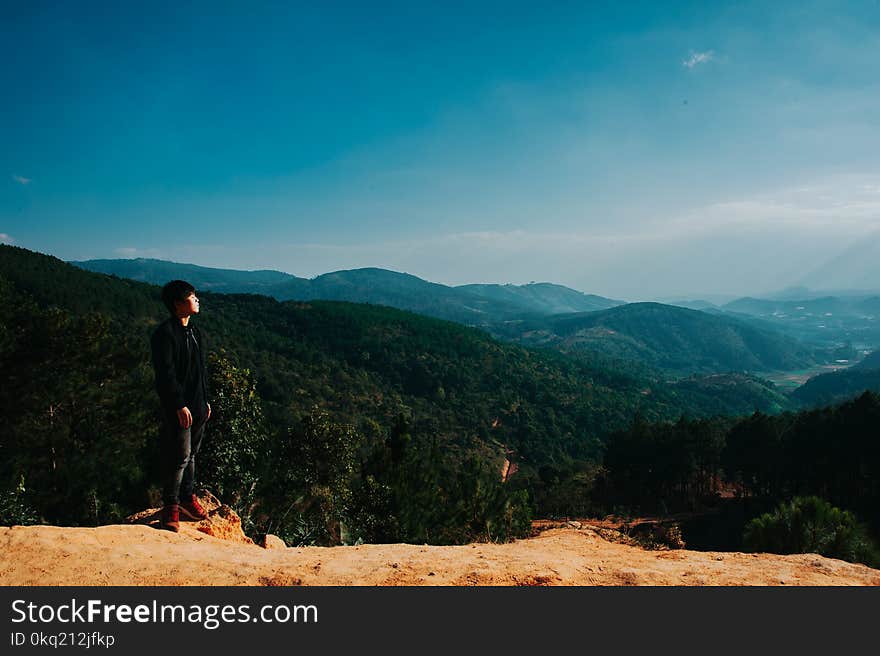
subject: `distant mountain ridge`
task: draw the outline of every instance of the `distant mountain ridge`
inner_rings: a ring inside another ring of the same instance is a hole
[[[815,362],[809,350],[775,331],[766,320],[754,318],[751,326],[713,306],[701,311],[656,303],[625,303],[546,282],[523,285],[472,284],[455,287],[429,282],[412,275],[379,268],[367,268],[338,271],[307,279],[275,271],[240,271],[141,259],[137,260],[98,260],[71,263],[85,269],[157,284],[180,277],[191,281],[197,288],[225,293],[246,292],[262,294],[280,300],[328,300],[383,305],[481,328],[497,337],[530,346],[545,347],[569,353],[594,353],[607,360],[636,362],[677,374],[785,370],[810,366]]]
[[[587,294],[559,285],[548,283],[533,283],[526,285],[506,285],[474,284],[454,287],[426,281],[413,275],[379,268],[365,268],[332,272],[308,279],[277,271],[245,271],[222,269],[142,258],[75,261],[69,263],[87,270],[154,284],[162,284],[174,278],[185,278],[198,289],[223,293],[258,293],[281,300],[334,300],[385,305],[470,325],[487,327],[493,323],[528,314],[544,315],[565,312],[578,312],[605,309],[619,305],[624,302]]]
[[[725,313],[732,315],[760,327],[772,328],[816,346],[827,348],[840,348],[850,344],[859,350],[869,350],[880,346],[880,295],[874,294],[829,295],[823,295],[789,298],[760,298],[744,297],[726,304],[720,309]],[[840,356],[851,360],[854,354],[847,354]]]
[[[780,400],[771,390],[762,390],[750,381],[727,380],[719,393],[698,381],[679,387],[667,386],[665,374],[632,374],[619,367],[497,341],[483,331],[392,308],[332,301],[280,302],[266,295],[205,293],[200,321],[213,348],[220,348],[253,373],[268,416],[279,422],[319,405],[352,425],[369,419],[386,423],[405,411],[413,437],[425,440],[436,436],[444,443],[464,447],[474,439],[482,453],[495,454],[503,447],[517,449],[523,468],[562,458],[591,458],[603,436],[628,424],[636,410],[650,420],[688,415],[733,414],[779,410]],[[113,363],[131,357],[148,368],[148,336],[164,313],[156,286],[90,272],[48,256],[0,244],[0,288],[7,314],[24,315],[13,308],[22,305],[34,330],[55,330],[43,317],[58,311],[82,322],[94,321],[107,335],[99,362]],[[37,337],[10,330],[13,341],[0,355],[34,361],[34,351],[51,363],[78,349],[37,349]],[[152,377],[147,369],[137,376],[116,376],[112,379],[151,402]],[[40,378],[64,381],[76,371],[39,365]],[[58,339],[75,345],[93,336],[92,324],[84,324],[80,335],[58,334]],[[124,343],[108,336],[122,331],[134,351],[128,355],[117,353]],[[20,393],[11,378],[1,388],[0,401]],[[7,378],[19,369],[10,365],[2,369]],[[22,410],[10,402],[9,417]],[[46,385],[31,382],[39,391]],[[109,398],[107,390],[94,392]]]
[[[519,304],[525,302],[544,314],[559,314],[577,312],[598,311],[625,304],[625,302],[611,299],[592,294],[585,294],[567,287],[550,283],[530,283],[526,285],[469,284],[455,287],[484,298]]]
[[[653,367],[679,372],[765,371],[794,369],[811,365],[815,362],[812,352],[793,339],[774,331],[762,329],[727,316],[656,303],[633,303],[597,312],[550,316],[507,326],[507,337],[525,345],[551,347],[564,351],[599,350],[607,355],[623,359],[635,359]]]
[[[805,316],[831,316],[838,314],[861,316],[871,313],[872,304],[876,303],[877,297],[870,297],[866,298],[858,297],[845,298],[834,296],[822,296],[813,298],[794,300],[774,300],[745,297],[724,305],[723,309],[730,312],[735,312],[760,316],[783,316],[788,315]]]
[[[866,391],[880,392],[880,349],[869,354],[853,366],[836,371],[818,375],[811,378],[792,393],[792,397],[808,405],[817,406],[838,403],[854,397]]]
[[[148,258],[134,259],[96,259],[84,261],[72,261],[68,263],[90,271],[117,276],[151,284],[162,284],[176,278],[185,279],[191,282],[197,289],[222,293],[264,293],[264,289],[292,280],[304,280],[283,272],[271,270],[246,271],[206,267],[192,264],[178,263]]]

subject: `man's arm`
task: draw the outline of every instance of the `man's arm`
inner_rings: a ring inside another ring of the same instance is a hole
[[[205,396],[205,402],[207,410],[206,420],[210,419],[211,415],[211,406],[208,400],[210,392],[209,387],[209,380],[207,374],[207,368],[206,364],[207,360],[207,343],[204,333],[200,328],[196,327],[199,337],[199,351],[202,370],[202,383]]]
[[[173,408],[179,411],[185,408],[186,404],[182,387],[178,383],[175,373],[174,346],[171,337],[165,332],[160,330],[155,333],[151,341],[152,355],[157,391],[164,406]]]

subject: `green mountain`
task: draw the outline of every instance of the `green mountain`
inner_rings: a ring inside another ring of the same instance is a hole
[[[533,462],[595,451],[597,439],[609,429],[625,424],[637,406],[654,417],[673,415],[683,410],[674,394],[658,393],[646,403],[641,393],[647,381],[630,379],[612,369],[592,368],[550,352],[538,352],[499,342],[480,330],[387,307],[326,301],[282,302],[265,296],[206,293],[202,294],[203,313],[196,319],[206,330],[213,348],[222,349],[239,364],[252,370],[273,420],[284,421],[320,404],[343,420],[361,424],[368,419],[384,424],[401,413],[411,417],[414,436],[467,446],[475,438],[486,445],[506,445]],[[147,339],[152,329],[165,315],[155,286],[88,272],[48,256],[5,245],[0,248],[0,274],[8,313],[23,302],[37,318],[49,311],[77,321],[99,316],[122,345],[129,344],[138,367],[148,365]],[[26,362],[30,336],[17,334],[8,323],[3,330],[10,349]],[[45,374],[63,376],[75,373],[53,368]],[[16,405],[10,399],[3,412],[16,415]],[[15,390],[9,381],[4,382],[7,395]],[[2,368],[10,376],[15,368]]]
[[[761,329],[729,317],[690,309],[653,303],[633,303],[598,312],[537,318],[509,324],[504,328],[504,336],[524,345],[550,347],[567,352],[597,351],[614,358],[640,361],[651,367],[679,373],[695,372],[714,373],[729,371],[748,371],[755,372],[803,368],[815,363],[812,353],[794,340],[773,331]]]
[[[668,301],[664,302],[664,304],[673,305],[690,309],[712,312],[715,312],[719,310],[717,305],[707,301],[698,299],[694,300],[686,300]]]
[[[270,270],[246,271],[205,267],[189,264],[176,263],[156,259],[139,258],[135,259],[96,259],[85,261],[73,261],[69,263],[87,270],[153,284],[162,284],[174,279],[185,279],[201,291],[210,291],[226,293],[252,293],[269,294],[269,290],[278,285],[298,281],[309,282],[286,273]]]
[[[880,392],[880,351],[874,351],[853,366],[836,371],[822,374],[813,377],[792,392],[792,397],[811,407],[815,407],[843,402],[867,391]]]
[[[839,359],[833,353],[848,344],[858,350],[869,350],[880,346],[880,296],[862,294],[841,295],[794,299],[789,298],[773,299],[742,298],[724,305],[723,310],[748,322],[756,321],[817,347],[829,351],[829,360]]]
[[[309,280],[274,271],[232,271],[142,259],[138,260],[96,260],[74,263],[86,269],[158,284],[174,278],[190,280],[199,290],[258,293],[280,300],[330,300],[388,306],[484,329],[497,337],[530,346],[547,347],[569,353],[591,351],[611,359],[632,373],[640,366],[619,363],[625,359],[644,366],[649,377],[656,368],[687,374],[802,368],[812,362],[811,356],[791,341],[776,335],[772,319],[744,314],[731,318],[715,307],[708,308],[717,317],[659,304],[630,304],[580,292],[555,284],[501,285],[476,284],[452,287],[426,281],[413,275],[376,268],[336,271]]]
[[[663,375],[589,351],[572,356],[498,341],[481,330],[384,306],[333,301],[281,301],[262,295],[203,292],[201,314],[194,319],[205,331],[216,422],[203,461],[208,479],[244,513],[252,530],[275,532],[298,542],[340,543],[341,521],[365,540],[443,542],[516,536],[528,530],[528,512],[545,514],[583,509],[609,433],[629,427],[635,415],[649,421],[779,409],[774,388],[744,377],[697,377],[669,385]],[[15,523],[39,515],[54,523],[95,524],[117,519],[147,504],[146,492],[156,483],[156,401],[148,345],[148,336],[165,315],[156,286],[79,269],[52,257],[9,246],[0,246],[0,483],[0,520]],[[505,460],[516,465],[514,477],[504,484],[499,473]]]
[[[490,300],[441,284],[429,282],[412,275],[378,268],[365,268],[324,274],[303,284],[299,280],[282,284],[273,288],[270,295],[280,300],[331,300],[384,305],[469,325],[484,326],[494,321],[523,311],[522,305],[498,300]]]
[[[455,288],[483,298],[521,307],[527,311],[543,314],[556,314],[602,310],[624,304],[624,301],[618,301],[591,294],[585,294],[563,286],[549,283],[530,283],[526,285],[473,284],[460,286]]]
[[[560,312],[602,309],[621,304],[617,301],[582,293],[559,285],[540,283],[525,285],[468,285],[453,287],[426,281],[412,275],[378,268],[367,268],[326,273],[313,279],[306,279],[275,271],[241,271],[203,267],[150,259],[94,260],[70,263],[88,270],[155,284],[163,284],[169,280],[179,278],[189,281],[199,290],[229,293],[259,293],[281,300],[332,300],[385,305],[470,325],[486,327],[494,323],[529,314],[550,314]]]
[[[670,386],[680,397],[687,398],[693,406],[703,408],[708,415],[731,416],[747,414],[746,407],[752,407],[758,411],[770,414],[775,414],[794,409],[791,399],[776,388],[774,384],[760,377],[739,373],[721,373],[723,374],[694,375],[671,382]]]
[[[746,297],[724,304],[723,309],[732,312],[768,317],[775,316],[822,317],[837,314],[853,314],[857,312],[856,304],[853,300],[829,296],[819,298],[792,300],[771,300]]]
[[[267,401],[272,417],[279,421],[318,404],[355,423],[367,418],[384,422],[403,411],[411,417],[420,434],[465,444],[475,436],[484,442],[512,448],[532,462],[590,453],[604,434],[627,423],[637,407],[645,416],[672,417],[684,412],[695,415],[705,414],[708,409],[662,382],[664,377],[645,369],[628,372],[603,356],[570,359],[558,353],[502,343],[481,331],[388,307],[324,301],[283,302],[264,296],[207,293],[203,294],[203,314],[197,318],[215,345],[255,373],[260,394]],[[147,361],[147,335],[164,316],[155,286],[84,271],[47,256],[4,245],[0,249],[0,274],[10,294],[21,295],[40,308],[54,308],[75,317],[102,316],[114,331],[134,339],[143,364]],[[601,314],[629,315],[628,305]],[[750,400],[736,409],[750,411],[757,407]],[[569,325],[570,319],[556,319],[558,326]]]

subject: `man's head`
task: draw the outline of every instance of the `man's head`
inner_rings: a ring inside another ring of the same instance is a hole
[[[169,282],[163,287],[162,294],[162,298],[163,302],[168,309],[171,315],[177,317],[188,316],[199,312],[199,303],[198,299],[195,295],[195,290],[192,285],[182,280],[174,280]]]

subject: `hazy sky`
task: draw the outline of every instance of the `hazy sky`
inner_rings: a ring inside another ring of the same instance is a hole
[[[3,2],[0,19],[0,240],[69,259],[145,256],[230,268],[273,268],[304,276],[363,266],[386,267],[444,283],[549,281],[628,300],[673,295],[758,293],[796,283],[825,262],[880,232],[880,2],[418,2],[395,3],[158,3]]]

